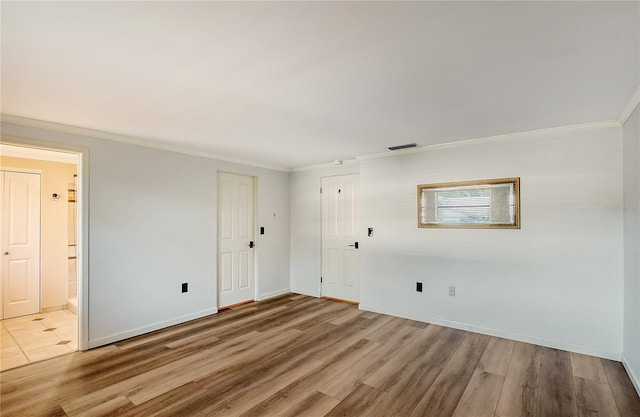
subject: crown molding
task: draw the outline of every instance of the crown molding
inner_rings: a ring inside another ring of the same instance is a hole
[[[380,158],[396,156],[408,154],[419,153],[425,151],[426,149],[435,147],[436,146],[449,145],[452,143],[444,143],[446,144],[434,145],[430,145],[424,146],[418,145],[418,147],[404,149],[393,151],[389,150],[384,152],[379,153],[356,156],[356,159],[361,160],[375,159]],[[474,141],[472,140],[466,142]]]
[[[27,127],[39,128],[58,132],[78,135],[134,145],[161,150],[222,161],[279,171],[290,172],[290,168],[282,166],[268,164],[252,161],[228,157],[203,151],[199,151],[183,147],[156,143],[148,140],[79,127],[29,118],[2,113],[0,116],[0,121]]]
[[[640,103],[640,85],[632,95],[623,111],[619,117],[620,124],[625,124],[627,120],[636,108]]]
[[[332,168],[337,169],[341,166],[345,167],[359,163],[358,159],[352,159],[348,160],[343,160],[341,164],[337,165],[333,162],[318,164],[302,166],[290,169],[291,172],[296,172],[309,171],[321,169],[324,170]]]
[[[6,114],[2,113],[0,118],[2,122],[31,127],[107,140],[184,154],[233,163],[285,172],[298,172],[337,167],[332,163],[317,164],[292,168],[233,158],[182,147],[155,143],[150,141],[106,132]],[[621,127],[626,120],[640,102],[640,87],[632,96],[620,119],[543,129],[486,137],[470,139],[401,150],[356,156],[355,159],[342,161],[346,166],[364,160],[389,157],[476,144],[499,142],[539,137],[556,134],[562,134],[587,131],[613,127]]]
[[[608,120],[604,121],[582,124],[551,128],[522,132],[471,139],[432,145],[398,151],[389,151],[381,153],[357,156],[357,160],[364,160],[391,157],[406,154],[418,153],[440,149],[453,148],[463,146],[525,139],[541,137],[552,135],[581,132],[613,127],[621,127],[620,120]]]

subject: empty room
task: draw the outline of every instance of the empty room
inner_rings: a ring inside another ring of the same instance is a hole
[[[4,1],[0,2],[1,73],[0,223],[0,416],[229,416],[638,417],[640,406],[640,2],[412,1],[224,2],[202,1]],[[48,245],[55,228],[57,246]]]

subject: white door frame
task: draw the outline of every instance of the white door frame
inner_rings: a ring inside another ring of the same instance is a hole
[[[258,286],[259,282],[258,275],[258,262],[259,246],[258,242],[259,238],[259,233],[256,232],[258,223],[257,224],[258,188],[258,177],[248,174],[222,170],[218,170],[216,173],[216,210],[219,210],[220,206],[218,184],[219,186],[219,174],[228,174],[248,177],[252,179],[253,183],[253,228],[254,238],[253,259],[253,301],[258,301]],[[220,308],[219,303],[219,264],[218,266],[220,252],[219,239],[219,235],[220,231],[218,219],[218,214],[216,211],[216,274],[215,278],[216,284],[216,308]]]
[[[5,144],[29,148],[49,150],[64,153],[77,154],[76,214],[77,234],[77,287],[78,309],[77,313],[78,321],[78,350],[89,350],[89,308],[88,304],[89,274],[89,262],[88,258],[89,248],[89,174],[89,149],[72,145],[33,140],[16,137],[2,136],[1,142]]]

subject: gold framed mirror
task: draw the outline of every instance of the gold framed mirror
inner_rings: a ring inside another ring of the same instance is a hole
[[[485,228],[520,229],[520,178],[503,178],[484,180],[430,184],[422,184],[417,186],[418,208],[418,228]]]

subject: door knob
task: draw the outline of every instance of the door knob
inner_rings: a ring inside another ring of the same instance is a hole
[[[250,241],[249,244],[249,248],[254,248],[254,246],[255,246],[253,241]]]
[[[350,247],[355,247],[355,249],[358,249],[359,248],[359,244],[360,243],[356,242],[355,243],[351,245],[347,245]]]
[[[11,253],[8,252],[4,252],[4,255],[8,255]]]

